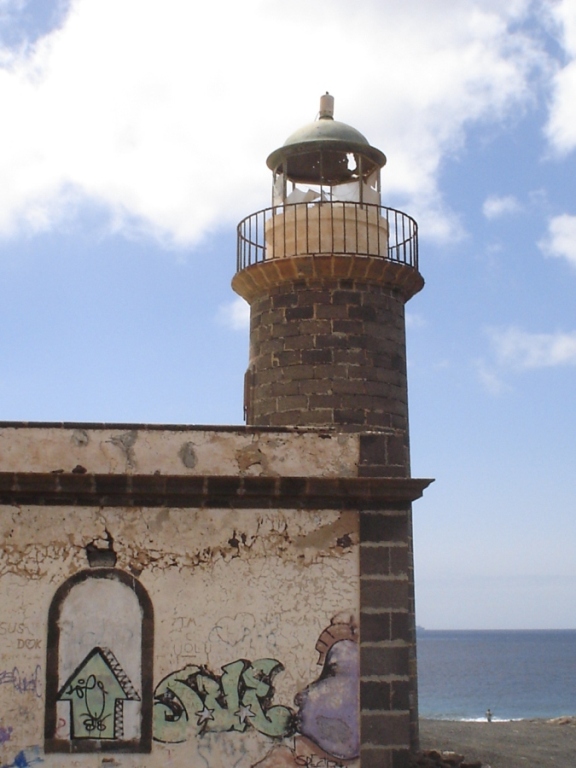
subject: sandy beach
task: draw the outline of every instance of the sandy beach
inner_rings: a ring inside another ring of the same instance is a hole
[[[420,723],[421,750],[453,751],[465,756],[467,762],[479,761],[490,768],[576,768],[576,717],[564,717],[551,720],[528,720],[501,722],[469,722],[430,720],[422,719]]]

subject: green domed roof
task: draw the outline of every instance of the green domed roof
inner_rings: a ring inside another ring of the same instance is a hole
[[[283,147],[298,144],[319,141],[334,141],[365,145],[370,146],[366,138],[356,129],[342,122],[327,118],[322,118],[304,126],[292,133],[284,142]]]
[[[380,150],[371,146],[365,136],[350,125],[334,120],[328,116],[321,118],[298,129],[289,136],[282,146],[270,154],[267,159],[267,166],[272,170],[277,170],[287,158],[297,155],[333,150],[346,153],[359,153],[368,158],[378,167],[383,167],[386,162],[386,156]]]

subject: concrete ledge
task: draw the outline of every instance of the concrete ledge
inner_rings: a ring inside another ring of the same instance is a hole
[[[353,279],[390,287],[408,300],[423,288],[425,282],[418,270],[411,266],[379,257],[354,255],[324,254],[312,254],[279,259],[270,259],[247,267],[236,274],[232,281],[232,289],[250,303],[273,287],[289,282],[313,279]]]
[[[380,509],[395,503],[409,503],[420,497],[425,489],[432,481],[427,479],[266,477],[155,475],[113,475],[61,473],[22,473],[0,472],[0,503],[16,505],[74,505],[214,508],[223,507],[253,508],[340,509]]]

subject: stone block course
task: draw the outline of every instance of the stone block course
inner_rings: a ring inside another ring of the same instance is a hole
[[[274,309],[293,307],[297,305],[298,301],[298,295],[294,292],[283,292],[277,290],[271,297],[271,302]]]
[[[295,336],[288,337],[283,340],[283,349],[290,351],[300,351],[314,349],[315,345],[315,338],[313,335],[305,334],[293,335]]]
[[[408,710],[410,706],[411,690],[411,686],[410,682],[397,680],[391,682],[391,710]]]
[[[373,677],[384,677],[392,675],[407,677],[409,668],[409,647],[405,645],[375,646],[361,646],[361,676],[363,679]]]
[[[252,302],[252,329],[251,365],[256,374],[249,416],[251,422],[257,424],[281,423],[277,415],[271,420],[271,414],[263,405],[258,387],[261,380],[257,375],[271,367],[283,366],[286,380],[325,379],[332,381],[331,395],[341,393],[343,398],[340,402],[332,398],[329,405],[316,399],[305,407],[308,412],[319,408],[325,412],[327,423],[351,429],[371,426],[386,427],[391,414],[402,416],[407,425],[405,362],[403,327],[403,298],[388,288],[372,283],[350,279],[339,280],[312,277],[269,288],[270,296],[263,295]],[[375,385],[368,391],[360,387],[350,386],[350,381],[371,382]],[[300,416],[296,423],[305,423]],[[322,392],[310,389],[316,395]],[[310,423],[319,423],[316,418]]]
[[[361,757],[361,762],[362,768],[409,768],[410,764],[410,755],[408,749],[390,749],[367,746],[362,748]]]
[[[323,304],[325,305],[317,304],[315,314],[317,319],[322,320],[327,319],[325,320],[346,319],[348,316],[348,305],[342,304]]]
[[[413,607],[411,608],[409,601],[407,601],[408,611],[404,612],[399,611],[390,613],[391,623],[391,641],[402,640],[408,643],[412,643],[414,640],[413,617]],[[409,588],[411,590],[411,584]]]
[[[285,318],[287,322],[293,321],[294,320],[311,319],[314,317],[314,307],[310,305],[311,306],[299,306],[287,308],[285,311]]]
[[[392,682],[386,681],[361,681],[360,688],[360,701],[362,710],[391,710],[392,688]]]
[[[374,613],[368,613],[361,611],[361,639],[362,643],[377,643],[391,640],[391,627],[390,612]]]
[[[390,550],[390,572],[394,574],[407,573],[409,570],[409,550],[407,546],[391,547]]]
[[[408,714],[362,712],[361,721],[361,725],[362,741],[370,744],[388,746],[407,747],[410,743],[410,731]]]
[[[360,599],[362,609],[369,608],[377,608],[381,606],[385,606],[390,609],[405,609],[407,605],[408,595],[408,581],[405,579],[389,578],[371,578],[368,576],[362,578],[360,586]]]
[[[381,545],[369,546],[365,543],[360,546],[360,564],[361,572],[366,575],[375,574],[387,575],[391,573],[391,547],[386,545]]]
[[[329,364],[333,362],[334,354],[332,349],[304,349],[301,354],[301,359],[304,364]]]
[[[408,528],[406,514],[401,513],[397,514],[373,513],[363,512],[360,517],[360,533],[362,542],[378,542],[393,541],[402,542],[406,541],[407,531]]]

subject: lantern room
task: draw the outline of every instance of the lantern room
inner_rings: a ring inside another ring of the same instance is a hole
[[[273,173],[273,205],[279,205],[331,201],[350,202],[380,205],[380,169],[386,164],[386,157],[381,151],[371,146],[365,137],[355,128],[334,119],[334,97],[327,93],[321,97],[318,119],[293,132],[281,147],[270,154],[266,163]]]
[[[372,257],[417,268],[417,224],[406,214],[381,205],[380,173],[387,161],[384,153],[370,144],[364,135],[354,127],[334,119],[334,98],[327,92],[320,99],[320,107],[317,119],[293,132],[280,147],[269,155],[266,162],[273,174],[272,206],[246,217],[238,226],[238,272],[255,264],[277,259],[326,255],[340,255]],[[243,295],[243,291],[235,280],[234,288]]]

